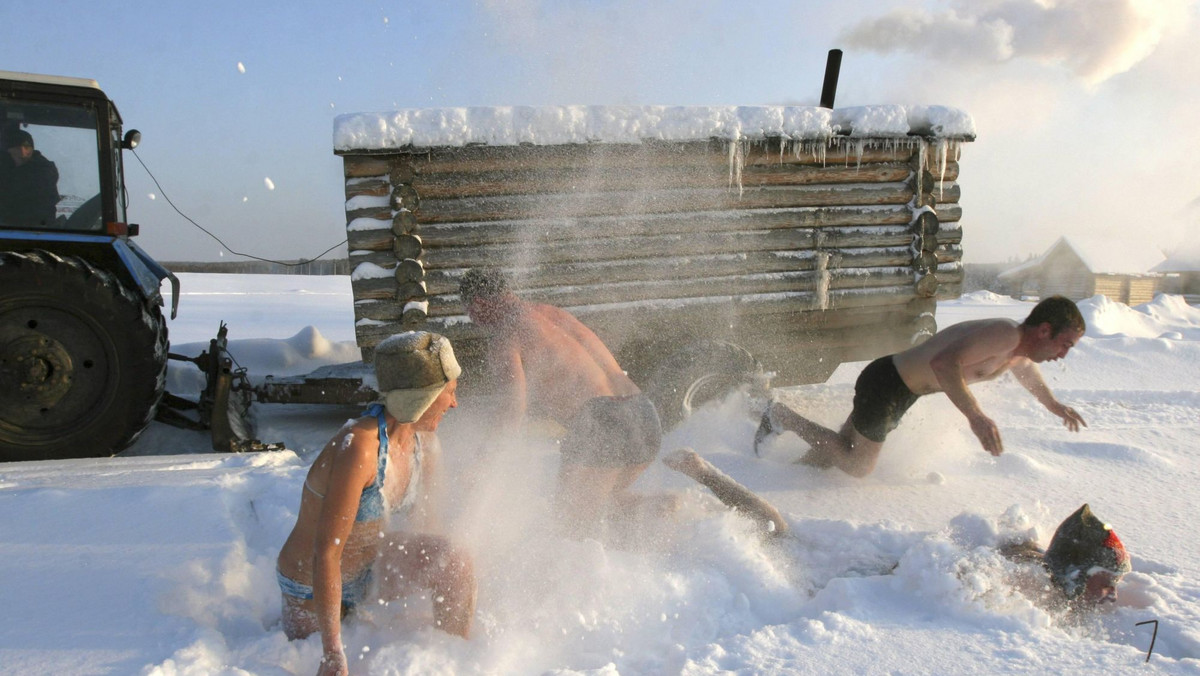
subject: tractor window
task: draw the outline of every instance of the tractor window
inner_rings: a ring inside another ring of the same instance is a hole
[[[5,101],[3,125],[0,131],[4,152],[0,156],[0,227],[68,230],[75,231],[98,231],[102,229],[102,214],[99,151],[95,111],[89,108],[38,103],[25,103]]]

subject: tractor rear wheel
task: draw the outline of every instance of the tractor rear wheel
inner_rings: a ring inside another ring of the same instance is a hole
[[[669,430],[706,402],[720,398],[741,386],[753,382],[755,376],[763,372],[762,366],[749,351],[736,344],[719,340],[704,340],[690,344],[670,355],[657,366],[645,390],[657,407],[664,431]]]
[[[168,343],[166,326],[159,307],[147,305],[112,275],[77,257],[65,257],[43,251],[0,253],[0,460],[10,461],[111,455],[133,443],[149,423],[161,399],[165,382]]]

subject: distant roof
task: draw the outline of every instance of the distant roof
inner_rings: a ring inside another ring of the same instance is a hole
[[[903,138],[913,135],[967,141],[975,139],[974,120],[963,111],[945,106],[876,105],[835,109],[795,106],[601,106],[491,107],[408,109],[389,112],[344,114],[334,119],[334,151],[453,147],[477,144],[507,146],[523,144],[544,145],[592,143],[639,143],[645,140],[685,141],[711,139],[758,139],[781,137],[790,140],[825,140],[839,135],[854,138]]]
[[[1066,247],[1077,255],[1088,270],[1095,274],[1143,275],[1159,271],[1153,269],[1166,258],[1158,248],[1143,241],[1129,240],[1118,240],[1100,237],[1072,235],[1060,237],[1047,251],[1040,256],[1001,273],[998,278],[1004,279],[1011,278],[1038,267],[1057,250],[1061,247]]]
[[[83,87],[99,89],[98,83],[92,79],[62,76],[33,74],[27,73],[0,70],[0,79],[5,79],[46,84],[50,84]]]
[[[1172,272],[1200,272],[1200,244],[1189,249],[1178,251],[1169,256],[1166,260],[1151,268],[1152,271],[1165,273]]]

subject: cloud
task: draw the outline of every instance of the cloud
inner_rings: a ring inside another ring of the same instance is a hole
[[[948,11],[896,10],[879,17],[859,22],[840,36],[848,46],[884,53],[907,52],[941,60],[962,63],[999,63],[1021,58],[1063,67],[1090,85],[1127,71],[1151,54],[1166,35],[1187,22],[1189,0],[958,0]]]

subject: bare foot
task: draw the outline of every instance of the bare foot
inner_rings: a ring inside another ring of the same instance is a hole
[[[663,457],[662,462],[670,468],[691,477],[695,477],[695,475],[704,471],[705,462],[694,450],[688,447],[683,447]]]

